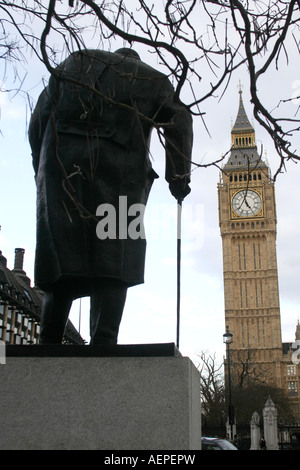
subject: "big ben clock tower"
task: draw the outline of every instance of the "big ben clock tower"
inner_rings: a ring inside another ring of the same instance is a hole
[[[265,379],[280,386],[280,362],[282,355],[282,347],[276,245],[276,212],[274,184],[270,176],[270,170],[267,164],[258,153],[255,140],[255,131],[249,121],[244,108],[241,88],[237,118],[231,132],[231,153],[223,169],[218,187],[219,207],[219,221],[222,240],[225,308],[225,323],[229,328],[234,338],[231,348],[232,359],[236,364],[250,357],[252,362],[264,369]]]

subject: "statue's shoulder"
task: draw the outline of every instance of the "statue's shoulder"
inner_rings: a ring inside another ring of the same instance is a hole
[[[113,60],[113,55],[115,54],[106,51],[90,49],[81,49],[72,53],[62,62],[58,65],[57,70],[66,70],[70,68],[76,64],[76,65],[80,64],[89,63],[92,61],[96,62],[98,61],[102,63],[111,63]]]

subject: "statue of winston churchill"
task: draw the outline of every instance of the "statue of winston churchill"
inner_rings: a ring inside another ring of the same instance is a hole
[[[135,51],[125,48],[112,53],[99,50],[84,50],[73,53],[55,69],[39,98],[30,121],[29,135],[37,188],[37,230],[35,272],[35,282],[44,292],[41,320],[40,344],[60,344],[62,340],[71,305],[74,299],[84,296],[91,296],[90,325],[91,344],[116,344],[128,287],[143,283],[146,241],[143,237],[108,237],[100,239],[96,234],[97,220],[97,207],[102,204],[110,204],[115,208],[118,221],[120,196],[126,197],[127,208],[134,204],[146,205],[151,186],[157,176],[152,167],[149,156],[150,131],[156,126],[162,128],[164,134],[166,155],[166,178],[171,192],[176,199],[183,199],[190,191],[190,164],[193,136],[191,115],[181,103],[175,102],[173,87],[166,76],[142,62]]]

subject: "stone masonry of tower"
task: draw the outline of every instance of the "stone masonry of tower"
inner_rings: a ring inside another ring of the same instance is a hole
[[[242,91],[240,90],[238,115],[231,131],[231,150],[229,158],[223,168],[218,186],[219,216],[220,233],[222,238],[225,314],[225,324],[233,335],[233,342],[230,347],[233,365],[249,359],[256,364],[257,369],[267,382],[288,389],[286,366],[292,359],[284,357],[282,344],[276,247],[276,209],[274,185],[268,164],[262,159],[257,150],[255,139],[255,132],[246,115],[242,98]],[[297,401],[299,410],[299,397]]]

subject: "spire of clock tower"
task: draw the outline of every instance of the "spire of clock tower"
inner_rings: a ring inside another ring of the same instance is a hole
[[[300,323],[298,318],[298,322],[297,324],[295,338],[296,340],[300,340]]]
[[[242,88],[239,84],[239,106],[237,115],[234,126],[232,127],[231,134],[231,151],[230,156],[224,168],[225,171],[249,168],[249,169],[267,167],[266,163],[263,161],[258,153],[255,138],[255,131],[248,118],[244,106],[242,96]]]
[[[239,107],[238,112],[235,123],[232,129],[232,134],[237,134],[243,131],[249,134],[254,134],[254,129],[252,125],[250,123],[248,118],[243,104],[242,95],[242,88],[240,84],[239,86],[239,92],[238,92],[240,96],[239,101]]]

